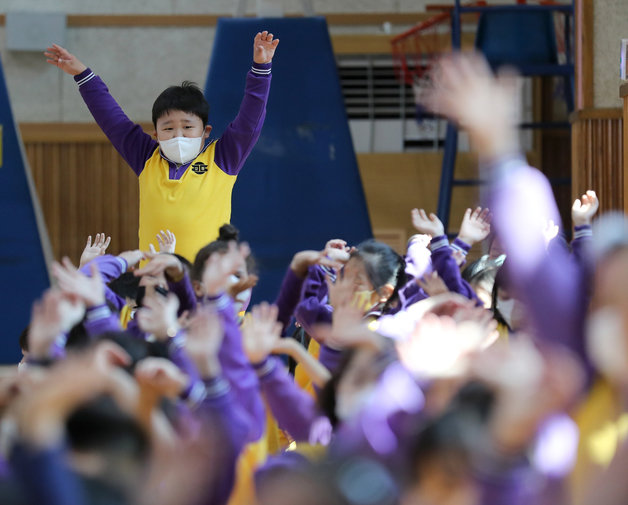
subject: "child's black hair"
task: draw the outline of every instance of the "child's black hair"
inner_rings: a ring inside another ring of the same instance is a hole
[[[388,245],[385,243],[370,239],[359,244],[350,257],[362,259],[367,274],[371,283],[376,291],[388,284],[392,285],[394,289],[393,293],[384,306],[384,311],[393,306],[399,297],[399,290],[406,284],[407,280],[405,272],[406,265],[405,260]]]
[[[178,86],[171,86],[166,89],[158,96],[153,105],[152,110],[152,120],[155,127],[158,119],[169,111],[178,110],[198,116],[202,121],[204,126],[208,124],[209,105],[202,91],[196,83],[188,81],[184,81]]]
[[[67,423],[67,432],[70,446],[75,450],[83,451],[88,450],[97,450],[110,451],[120,450],[131,453],[134,457],[142,458],[147,455],[148,447],[148,438],[144,431],[131,416],[123,412],[110,396],[101,396],[81,406],[69,416]]]
[[[462,278],[470,284],[475,290],[475,286],[481,287],[491,294],[492,292],[497,273],[500,267],[496,261],[484,258],[481,258],[469,264],[462,272]]]
[[[189,276],[192,268],[193,266],[191,262],[186,258],[178,254],[174,253],[173,254],[181,263],[183,267],[185,273]]]
[[[29,350],[28,334],[30,329],[30,325],[27,325],[25,329],[20,333],[19,337],[19,341],[20,349],[24,352],[28,352]]]
[[[127,272],[112,281],[107,285],[113,292],[124,299],[130,299],[135,300],[137,296],[140,281],[140,277],[135,276],[133,272]]]
[[[148,435],[135,418],[121,409],[111,396],[102,395],[78,407],[68,418],[66,422],[67,441],[70,448],[77,453],[95,454],[102,458],[104,466],[97,475],[83,476],[85,484],[98,484],[95,489],[91,486],[86,486],[85,491],[89,498],[99,498],[95,501],[89,500],[89,503],[131,503],[121,498],[132,494],[147,464],[150,453],[150,441]],[[110,501],[102,498],[113,494],[117,499]]]
[[[219,235],[217,239],[200,249],[196,256],[190,272],[190,279],[201,282],[207,259],[215,253],[223,253],[227,252],[230,242],[239,242],[239,230],[234,226],[230,224],[223,224],[219,230]],[[255,260],[250,254],[246,261],[247,270],[250,274],[255,272]]]
[[[494,319],[499,323],[507,327],[510,332],[512,329],[508,324],[503,316],[497,307],[497,300],[500,287],[501,288],[506,290],[507,278],[507,272],[505,268],[506,262],[502,266],[498,271],[495,277],[492,292],[492,297],[491,310],[492,310]]]
[[[470,473],[472,456],[483,438],[480,435],[487,427],[491,417],[495,400],[494,392],[482,383],[471,381],[461,387],[443,412],[417,427],[418,431],[409,438],[408,462],[407,469],[409,473],[406,477],[418,483],[424,476],[428,465],[439,465],[442,470],[455,477]]]

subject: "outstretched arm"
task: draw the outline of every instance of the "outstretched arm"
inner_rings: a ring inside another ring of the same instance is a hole
[[[215,162],[224,172],[230,175],[237,175],[258,139],[261,131],[265,116],[271,78],[271,64],[279,39],[274,39],[273,34],[266,31],[257,34],[254,40],[254,63],[246,78],[245,94],[237,116],[228,126],[216,145]]]
[[[449,290],[480,302],[475,293],[468,283],[462,279],[458,265],[453,255],[453,251],[445,234],[444,227],[442,223],[436,215],[432,213],[428,215],[423,209],[413,209],[412,214],[413,225],[417,231],[431,236],[432,237],[429,247],[432,252],[432,265],[442,279]]]
[[[46,61],[73,76],[79,87],[79,91],[95,120],[117,150],[138,176],[142,172],[145,163],[159,144],[149,135],[144,132],[139,124],[133,123],[126,115],[110,93],[104,82],[77,58],[63,47],[54,44],[45,51]]]
[[[571,245],[573,254],[583,270],[587,279],[591,278],[593,270],[592,258],[590,252],[592,237],[592,220],[599,208],[599,201],[595,192],[589,189],[582,197],[574,201],[571,212],[573,227],[573,239]]]
[[[517,80],[504,72],[496,78],[482,56],[455,55],[441,62],[434,89],[428,99],[431,108],[451,118],[467,130],[491,177],[490,207],[494,215],[493,226],[507,253],[510,282],[519,299],[525,304],[537,335],[567,345],[584,357],[583,327],[585,295],[582,290],[581,274],[573,259],[559,248],[552,248],[548,252],[542,229],[548,218],[560,223],[559,215],[549,182],[542,173],[528,166],[519,154],[517,127],[518,117]]]

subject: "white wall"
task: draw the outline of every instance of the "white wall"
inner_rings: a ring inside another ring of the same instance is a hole
[[[204,86],[215,29],[211,27],[178,28],[174,27],[123,28],[95,27],[67,27],[66,47],[105,80],[114,96],[134,121],[150,121],[150,112],[153,100],[162,90],[185,79],[194,81]],[[46,63],[42,54],[10,51],[6,49],[4,28],[0,28],[0,53],[16,120],[20,122],[90,122],[91,117],[83,104],[72,78]],[[234,12],[237,0],[0,0],[0,13],[16,11],[63,12],[70,14],[225,14]],[[315,12],[415,12],[422,9],[427,0],[313,0]],[[382,33],[379,26],[332,27],[332,33]],[[301,3],[297,0],[269,0],[277,2],[285,12],[301,12]],[[248,0],[248,12],[255,13],[256,0]],[[408,25],[396,27],[397,31],[413,24],[414,20],[410,14]]]
[[[628,0],[595,0],[594,6],[594,107],[622,107],[619,95],[619,87],[621,83],[619,76],[620,46],[620,40],[628,37]]]
[[[204,86],[215,31],[213,27],[176,28],[172,27],[125,28],[97,27],[67,27],[66,46],[105,80],[112,93],[132,119],[139,122],[150,122],[150,111],[154,98],[166,87],[186,79]],[[20,122],[88,122],[92,120],[82,101],[72,78],[46,63],[42,54],[10,51],[6,49],[4,28],[0,27],[0,53],[16,120]],[[234,12],[238,0],[0,0],[0,13],[17,11],[62,12],[69,14],[225,14]],[[393,34],[415,23],[412,13],[422,11],[431,0],[311,0],[317,13],[342,12],[408,12],[408,25],[393,26]],[[612,93],[604,90],[596,74],[596,105],[598,105],[598,92],[604,98],[617,96],[617,82],[607,78],[608,71],[596,54],[596,62],[606,73],[600,71]],[[331,26],[331,33],[381,33],[381,26],[352,26]],[[264,0],[278,5],[286,12],[299,12],[302,8],[299,0]],[[615,18],[613,32],[621,32],[619,25],[628,23],[628,16],[612,16],[612,10],[601,10],[611,18]],[[602,4],[628,5],[628,0],[596,0],[596,10]],[[248,11],[254,13],[257,0],[248,0]]]

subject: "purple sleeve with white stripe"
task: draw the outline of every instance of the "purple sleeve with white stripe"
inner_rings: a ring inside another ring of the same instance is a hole
[[[244,353],[241,334],[232,301],[228,295],[224,294],[206,303],[214,308],[220,317],[223,326],[224,338],[218,356],[224,376],[230,383],[234,396],[250,419],[248,441],[257,441],[262,435],[265,428],[266,413],[259,390],[259,382],[256,374]]]
[[[264,362],[255,366],[259,377],[262,392],[266,401],[278,423],[280,428],[286,430],[295,441],[308,441],[312,424],[317,417],[317,411],[314,399],[297,386],[290,375],[281,365],[277,358],[271,357]]]
[[[207,466],[210,472],[206,479],[207,485],[194,502],[204,505],[222,505],[227,503],[235,482],[236,474],[236,465],[239,455],[247,440],[247,432],[250,431],[249,420],[234,395],[228,381],[220,377],[205,379],[205,390],[204,397],[196,412],[197,416],[202,422],[207,435],[213,434],[212,438],[215,442],[209,450],[204,451],[208,459]]]
[[[458,266],[453,256],[453,250],[448,241],[446,236],[444,235],[438,237],[434,237],[430,243],[430,248],[432,251],[432,263],[435,269],[449,290],[476,301],[477,305],[483,305],[472,288],[462,277]]]
[[[489,202],[494,218],[492,223],[508,257],[509,280],[516,295],[525,305],[536,334],[541,338],[560,343],[575,351],[587,363],[583,329],[587,310],[586,284],[582,278],[582,271],[573,257],[562,248],[557,247],[547,250],[540,224],[551,218],[556,224],[561,222],[549,181],[541,172],[528,166],[524,160],[518,157],[499,159],[491,168],[493,175]]]
[[[196,309],[197,303],[197,299],[189,276],[186,273],[181,280],[177,282],[168,281],[168,287],[169,291],[175,294],[179,300],[178,316],[180,316],[186,311],[192,312]]]
[[[91,277],[91,265],[95,264],[97,267],[104,283],[108,283],[117,278],[127,271],[128,267],[126,260],[117,256],[109,255],[103,255],[95,258],[80,268],[80,272],[89,277]]]
[[[102,306],[92,307],[87,310],[84,325],[86,331],[89,337],[92,338],[107,332],[116,332],[121,331],[120,321],[118,316],[112,313],[107,305],[100,305]]]
[[[263,64],[254,63],[246,78],[245,93],[237,116],[228,126],[216,144],[215,153],[215,163],[226,173],[230,175],[237,175],[241,169],[248,156],[259,138],[265,117],[271,79],[271,63]]]
[[[132,122],[112,96],[104,82],[88,68],[83,72],[74,77],[82,97],[95,120],[112,144],[139,177],[146,163],[159,145],[151,136],[145,133],[140,125]]]
[[[574,232],[573,239],[571,243],[572,254],[584,272],[586,278],[590,280],[592,277],[594,268],[593,259],[591,252],[593,233],[590,225],[574,226]]]
[[[316,265],[309,268],[307,277],[303,285],[301,299],[295,311],[295,317],[309,335],[313,334],[312,327],[317,324],[324,323],[331,323],[333,308],[327,303],[328,299],[328,291],[325,271],[320,266]]]
[[[300,299],[301,291],[304,280],[298,277],[290,267],[286,273],[276,300],[275,303],[278,309],[278,314],[277,318],[280,323],[282,323],[284,331],[288,327],[296,307]]]
[[[96,264],[104,284],[107,284],[120,276],[126,271],[128,267],[127,263],[124,259],[117,256],[109,255],[104,255],[96,258],[89,262],[80,269],[81,272],[91,278],[91,265]],[[112,291],[109,287],[105,286],[105,300],[119,311],[123,308],[126,303],[124,299]]]

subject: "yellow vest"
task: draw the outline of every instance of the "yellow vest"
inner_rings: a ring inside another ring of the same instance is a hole
[[[231,210],[231,194],[237,176],[225,174],[214,162],[214,157],[216,142],[212,142],[191,163],[179,180],[170,180],[169,175],[169,163],[161,156],[158,147],[147,161],[139,177],[140,198],[139,221],[139,248],[147,252],[151,243],[156,244],[156,236],[160,230],[170,229],[176,236],[176,252],[193,262],[198,250],[217,238],[220,226],[230,222]]]

